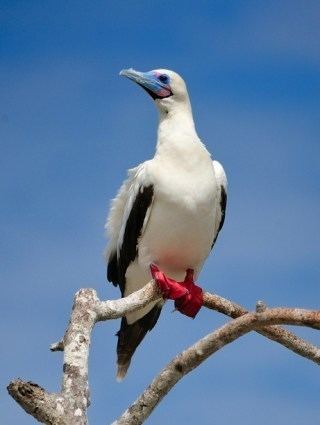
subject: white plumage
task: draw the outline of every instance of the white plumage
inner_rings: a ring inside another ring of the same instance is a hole
[[[188,95],[184,81],[178,74],[167,70],[152,71],[156,76],[163,75],[169,76],[171,95],[165,98],[159,97],[155,99],[160,115],[157,144],[154,158],[129,171],[128,178],[121,187],[117,196],[113,201],[106,225],[109,242],[106,255],[110,265],[111,257],[119,259],[123,248],[125,232],[129,232],[128,221],[138,195],[142,193],[144,188],[152,187],[152,197],[146,209],[136,243],[136,256],[128,265],[125,271],[125,280],[123,295],[127,295],[144,286],[151,279],[150,264],[154,263],[168,276],[178,281],[183,280],[187,269],[193,268],[197,277],[223,223],[227,182],[226,176],[221,163],[212,160],[210,154],[198,137],[195,129]],[[140,311],[126,315],[127,325],[132,325],[144,316],[155,306],[154,302]],[[125,373],[129,364],[118,373],[121,379]]]

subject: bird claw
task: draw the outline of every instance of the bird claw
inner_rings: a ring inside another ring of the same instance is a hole
[[[194,283],[194,271],[191,269],[187,269],[185,278],[183,282],[178,282],[168,277],[155,265],[151,263],[150,268],[152,276],[161,291],[164,298],[167,299],[171,299],[175,301],[175,309],[188,316],[194,318],[203,304],[203,292],[201,288]]]

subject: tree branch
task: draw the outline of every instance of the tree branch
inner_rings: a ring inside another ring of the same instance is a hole
[[[320,364],[320,349],[312,344],[300,338],[293,333],[278,326],[271,327],[265,327],[256,331],[260,334],[284,346],[297,354],[309,359],[317,364]],[[239,305],[218,295],[205,292],[204,295],[204,304],[207,308],[215,310],[232,318],[236,318],[245,315],[248,311]]]
[[[12,381],[8,387],[9,394],[19,403],[24,410],[40,422],[52,425],[87,425],[87,409],[89,405],[88,360],[92,330],[96,322],[123,317],[128,313],[138,310],[151,302],[161,298],[157,285],[152,281],[141,289],[124,298],[116,300],[100,301],[94,289],[82,289],[76,293],[68,327],[62,340],[50,346],[52,351],[64,351],[63,380],[61,392],[57,394],[47,392],[36,384],[19,380]],[[145,392],[124,414],[115,424],[138,424],[146,418],[157,404],[179,379],[198,365],[221,347],[253,329],[278,342],[295,352],[320,364],[320,350],[280,327],[266,326],[283,323],[316,327],[320,327],[320,312],[297,309],[276,309],[253,313],[248,313],[240,306],[216,295],[204,293],[204,306],[216,310],[236,319],[204,338],[175,358],[160,374]]]
[[[27,382],[18,379],[13,381],[8,385],[7,389],[9,393],[22,408],[28,413],[36,418],[39,422],[52,425],[60,425],[60,417],[63,412],[63,400],[56,394],[47,393],[44,389],[36,384],[29,381]]]
[[[19,380],[12,381],[7,388],[9,393],[24,410],[40,422],[47,424],[62,425],[88,425],[86,412],[89,405],[88,360],[92,330],[96,322],[112,319],[116,319],[145,306],[151,301],[162,298],[157,286],[152,281],[143,288],[127,297],[116,300],[104,301],[99,300],[94,289],[82,289],[76,293],[69,324],[63,339],[49,347],[53,351],[64,351],[63,376],[62,388],[60,394],[50,394],[36,384]]]
[[[299,309],[277,308],[279,309],[271,309],[261,313],[248,313],[226,324],[212,333],[206,336],[177,356],[166,366],[141,395],[112,425],[139,425],[143,423],[166,394],[172,389],[174,385],[188,373],[197,367],[210,356],[228,344],[254,329],[258,329],[267,325],[281,324],[302,325],[312,327],[320,324],[320,311],[311,311]]]

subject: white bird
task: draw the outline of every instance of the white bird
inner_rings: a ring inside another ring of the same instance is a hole
[[[177,281],[184,281],[187,269],[193,269],[196,279],[224,223],[227,194],[227,179],[222,165],[214,160],[196,133],[187,89],[184,81],[178,74],[170,70],[160,69],[147,72],[140,72],[130,69],[121,71],[120,75],[126,76],[144,88],[152,97],[159,111],[159,123],[156,150],[154,157],[130,170],[116,197],[112,202],[106,226],[109,241],[106,252],[108,267],[107,278],[115,285],[119,285],[123,297],[143,287],[152,278],[150,266],[155,265],[168,277]],[[164,301],[151,303],[141,310],[126,315],[122,320],[118,334],[117,356],[117,379],[121,381],[127,372],[133,353],[148,331],[152,330],[158,319]]]

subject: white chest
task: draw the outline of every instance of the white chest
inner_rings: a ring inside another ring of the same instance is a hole
[[[155,196],[149,220],[144,232],[139,242],[139,263],[144,266],[154,262],[158,264],[160,268],[170,274],[180,271],[184,272],[188,268],[199,269],[210,251],[214,232],[214,220],[216,213],[217,201],[217,186],[210,157],[188,163],[181,167],[177,167],[175,161],[164,163],[160,161],[154,165],[153,171]]]

